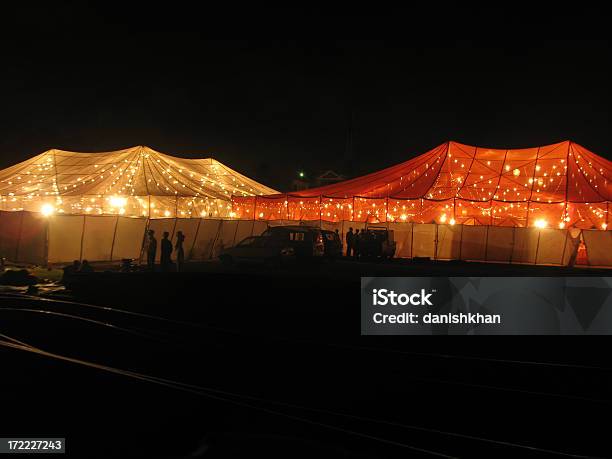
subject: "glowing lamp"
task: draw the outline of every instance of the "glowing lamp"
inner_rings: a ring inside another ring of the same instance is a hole
[[[513,174],[516,178],[517,177],[520,175],[520,171],[518,168],[513,170]]]
[[[443,223],[445,223],[447,219],[447,218],[446,214],[442,214],[441,218],[440,216],[440,221]]]
[[[449,222],[451,226],[455,225],[456,222],[454,218],[451,218]]]
[[[112,196],[110,199],[110,203],[112,207],[118,207],[120,208],[125,206],[127,202],[127,199],[122,197],[116,196]]]
[[[605,223],[604,222],[601,226],[603,230],[606,230],[608,225]]]
[[[55,210],[54,207],[50,204],[43,204],[41,208],[41,213],[45,216],[49,216],[53,214]]]
[[[534,226],[538,228],[546,228],[548,224],[546,220],[542,219],[539,219],[534,222]]]

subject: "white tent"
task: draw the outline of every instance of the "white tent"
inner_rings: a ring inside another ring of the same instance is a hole
[[[200,159],[183,159],[160,153],[147,147],[138,146],[122,150],[103,153],[79,153],[52,149],[21,163],[0,171],[0,188],[1,210],[70,214],[142,216],[153,218],[176,217],[229,217],[231,212],[231,195],[254,196],[277,192],[235,171],[212,158]]]
[[[53,149],[0,171],[0,255],[10,260],[42,264],[49,262],[65,262],[77,259],[100,261],[139,257],[144,234],[147,228],[170,232],[172,238],[175,231],[182,229],[186,236],[185,245],[188,257],[203,258],[213,256],[216,249],[235,243],[236,238],[259,233],[268,225],[259,223],[223,221],[233,218],[231,195],[256,196],[277,192],[233,170],[215,159],[186,159],[170,156],[142,146],[102,153],[79,153]]]

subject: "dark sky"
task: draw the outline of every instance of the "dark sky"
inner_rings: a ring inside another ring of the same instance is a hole
[[[443,23],[427,22],[426,33],[414,32],[419,19],[413,16],[327,16],[317,12],[285,14],[280,27],[276,16],[263,19],[210,14],[184,21],[189,12],[164,9],[153,18],[73,4],[33,11],[21,10],[14,19],[19,32],[3,33],[0,81],[0,166],[7,166],[50,148],[80,151],[101,151],[143,144],[173,155],[189,157],[211,156],[273,187],[286,188],[298,169],[314,172],[328,168],[362,174],[403,161],[450,139],[470,144],[494,147],[527,147],[571,139],[610,159],[611,153],[609,41],[591,39],[552,20],[546,27],[554,33],[529,34],[535,26],[520,25],[450,30]],[[353,155],[350,169],[346,162],[345,149],[348,120],[353,112]]]

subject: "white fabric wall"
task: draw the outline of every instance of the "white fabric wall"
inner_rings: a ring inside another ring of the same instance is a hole
[[[62,215],[49,216],[48,243],[48,261],[51,263],[67,262],[80,259],[83,230],[84,216]]]
[[[81,258],[90,261],[102,261],[111,259],[111,252],[115,235],[115,230],[117,223],[117,217],[113,216],[85,216],[84,230],[83,237]]]
[[[612,231],[584,230],[582,232],[587,250],[589,264],[595,266],[612,266]]]
[[[539,229],[535,228],[515,228],[515,239],[512,256],[512,262],[519,263],[526,263],[535,264],[538,244]]]
[[[396,244],[396,250],[395,257],[402,258],[410,258],[412,253],[412,235],[413,223],[389,223],[389,229],[393,231],[393,237]]]
[[[461,225],[438,225],[437,244],[437,249],[436,258],[442,260],[454,260],[459,259],[461,247],[462,234],[462,229]]]
[[[46,263],[47,220],[38,213],[24,211],[18,212],[4,211],[0,211],[0,256],[12,261],[23,262],[41,265]]]
[[[174,234],[171,235],[171,239],[174,247],[178,231],[182,231],[185,238],[183,245],[185,259],[190,259],[191,254],[195,241],[196,236],[202,221],[201,219],[185,218],[178,218],[174,230]],[[175,260],[175,252],[173,251],[172,259]]]
[[[514,234],[515,228],[511,227],[492,227],[494,226],[488,228],[487,243],[487,261],[503,262],[507,263],[511,261],[514,241]]]
[[[18,256],[18,251],[21,228],[22,228],[22,212],[0,211],[0,256],[4,257],[11,260],[15,260]]]
[[[216,257],[222,248],[230,247],[252,235],[260,235],[268,226],[300,224],[296,221],[273,221],[190,219],[155,219],[109,216],[54,215],[46,218],[37,213],[0,211],[0,255],[10,260],[39,264],[52,263],[68,263],[75,259],[87,259],[91,261],[119,260],[123,258],[140,259],[144,235],[147,228],[154,229],[159,242],[164,231],[169,231],[173,243],[179,230],[185,234],[186,259],[206,260]],[[387,223],[397,245],[396,257],[426,257],[444,260],[455,259],[518,263],[566,265],[571,257],[573,246],[568,230],[527,228],[399,223]],[[612,266],[612,231],[582,230],[582,236],[586,244],[590,266]],[[322,222],[322,228],[332,230],[338,229],[343,239],[349,227],[360,230],[366,225],[361,222]],[[318,221],[308,223],[318,227]]]
[[[465,260],[480,261],[484,261],[486,256],[487,226],[473,226],[463,225],[461,239],[461,254],[460,259]]]
[[[433,259],[435,256],[435,246],[436,224],[414,224],[412,233],[412,257],[428,257]]]
[[[129,258],[138,260],[140,257],[144,235],[148,219],[144,218],[118,217],[112,252],[112,260],[120,260],[125,258]]]
[[[569,238],[567,230],[548,228],[539,230],[539,242],[537,248],[536,264],[562,264],[564,256],[564,248],[567,244]]]
[[[191,260],[207,260],[213,258],[213,248],[219,232],[222,221],[220,220],[209,220],[205,219],[201,221],[193,247],[191,251]]]

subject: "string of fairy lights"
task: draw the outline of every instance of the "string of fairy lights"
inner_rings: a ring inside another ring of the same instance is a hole
[[[0,172],[0,200],[3,210],[28,210],[42,213],[46,215],[62,214],[121,215],[127,216],[159,218],[168,217],[203,217],[232,218],[231,195],[237,195],[245,197],[273,193],[274,191],[240,174],[212,159],[185,160],[168,156],[145,147],[135,147],[130,149],[100,154],[78,153],[50,150],[30,160]]]
[[[612,168],[608,161],[571,142],[563,142],[552,146],[525,150],[498,150],[482,149],[449,142],[405,163],[356,179],[324,188],[320,194],[299,196],[280,194],[234,171],[213,159],[186,160],[159,153],[144,146],[106,153],[76,153],[52,150],[0,172],[0,203],[3,210],[26,210],[51,214],[120,215],[134,217],[228,218],[232,219],[353,221],[370,222],[406,222],[511,226],[607,228],[611,194]]]
[[[234,211],[238,217],[268,220],[295,220],[354,221],[378,223],[389,222],[405,222],[507,226],[524,226],[565,228],[570,226],[607,230],[610,203],[612,168],[605,160],[573,143],[565,142],[548,147],[522,150],[494,150],[469,147],[452,142],[400,165],[348,182],[344,188],[340,185],[324,187],[318,196],[283,195],[256,197],[234,197]]]

